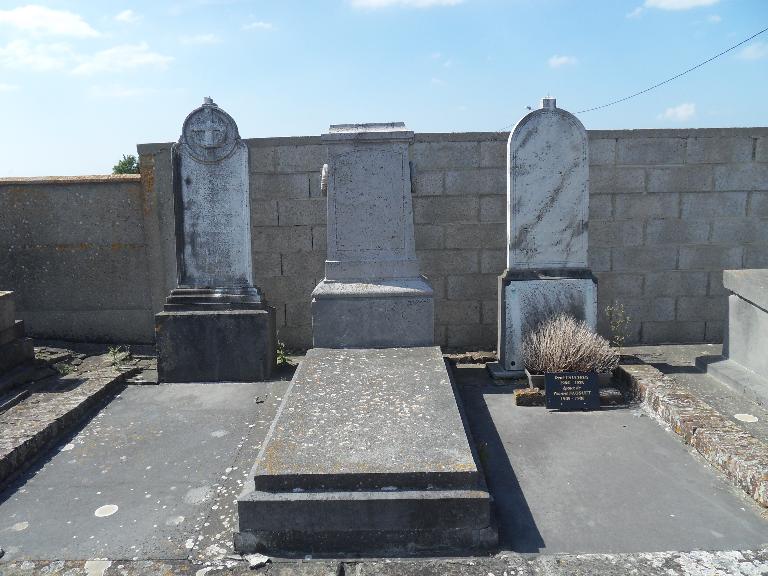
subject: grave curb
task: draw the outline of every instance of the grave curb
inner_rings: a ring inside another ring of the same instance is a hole
[[[0,447],[0,490],[5,489],[39,459],[71,432],[103,402],[117,394],[124,385],[127,378],[139,372],[138,367],[123,371],[105,368],[85,372],[77,376],[82,381],[73,391],[60,393],[70,395],[71,401],[57,403],[57,408],[48,414],[49,418],[44,420],[35,418],[33,434],[21,434],[13,438],[12,444]]]
[[[712,465],[725,475],[731,483],[740,488],[763,507],[768,507],[768,445],[755,438],[698,398],[670,377],[650,365],[621,365],[617,373],[629,386],[636,399],[640,400],[651,413],[669,426],[684,442],[692,447]]]

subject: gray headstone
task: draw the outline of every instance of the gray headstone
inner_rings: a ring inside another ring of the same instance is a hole
[[[432,288],[420,274],[415,250],[408,147],[414,135],[401,123],[334,125],[322,138],[328,146],[329,163],[323,179],[327,182],[327,255],[324,280],[312,292],[313,346],[330,348],[420,346],[432,345],[434,341],[434,305]]]
[[[530,112],[517,123],[508,140],[507,219],[507,269],[499,278],[499,307],[498,364],[489,365],[492,375],[502,378],[520,376],[523,372],[521,349],[526,334],[550,317],[559,313],[567,313],[585,321],[590,328],[595,329],[597,314],[597,283],[588,268],[588,224],[589,178],[587,133],[581,123],[574,115],[556,107],[555,98],[544,98],[540,109]]]
[[[178,285],[168,296],[163,311],[155,315],[155,328],[158,353],[158,377],[160,382],[209,382],[262,380],[269,377],[275,363],[276,335],[274,308],[268,306],[253,281],[249,195],[248,149],[241,140],[234,119],[206,97],[203,104],[188,115],[183,125],[181,138],[173,149],[173,178]]]
[[[179,287],[188,288],[235,289],[248,289],[253,286],[250,221],[248,166],[248,153],[246,145],[241,141],[235,121],[207,97],[204,104],[189,114],[184,123],[180,140],[175,148],[177,209],[177,246],[179,270]]]
[[[414,133],[406,129],[404,123],[381,124],[332,125],[328,133],[321,138],[329,144],[328,209],[326,280],[339,280],[414,277],[419,273],[415,250],[408,156],[408,145]]]
[[[508,140],[508,236],[507,269],[584,268],[588,266],[587,248],[588,196],[588,171],[587,134],[582,124],[573,114],[556,107],[555,98],[544,98],[540,109],[530,112],[515,127]]]

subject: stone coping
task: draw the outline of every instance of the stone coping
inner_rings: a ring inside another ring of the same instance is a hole
[[[650,365],[620,365],[617,373],[629,384],[637,399],[641,400],[652,414],[669,426],[684,442],[692,447],[713,466],[722,472],[732,484],[740,488],[763,507],[768,507],[768,446],[737,426],[706,403],[699,399],[669,376]]]
[[[132,182],[140,182],[140,174],[118,174],[116,175],[89,175],[67,176],[47,176],[25,177],[4,177],[0,178],[0,186],[9,185],[31,185],[48,184],[61,185],[91,183],[109,183]]]
[[[702,128],[680,129],[669,128],[659,129],[637,129],[587,130],[588,138],[593,139],[643,138],[736,137],[768,137],[768,127],[733,127],[731,128]],[[442,142],[490,142],[507,141],[510,131],[486,131],[480,132],[414,133],[414,143]],[[282,146],[295,145],[325,145],[320,135],[307,136],[266,137],[262,138],[246,138],[242,140],[250,147]],[[169,149],[174,142],[137,144],[138,154],[150,154]]]
[[[150,574],[180,575],[239,576],[254,574],[266,574],[270,576],[340,576],[363,575],[394,576],[484,576],[492,574],[514,576],[622,576],[628,574],[641,574],[645,576],[679,576],[727,574],[735,576],[753,576],[768,571],[768,547],[760,550],[667,552],[610,554],[569,554],[528,557],[515,553],[503,552],[494,556],[416,559],[363,559],[350,561],[330,560],[298,560],[264,559],[268,564],[257,571],[249,567],[248,559],[234,555],[221,562],[204,566],[185,560],[114,559],[110,560],[22,560],[1,564],[4,575],[11,576],[83,574],[99,574],[103,576],[144,576]],[[260,558],[252,557],[256,563]]]
[[[723,284],[726,289],[765,311],[768,311],[768,269],[745,269],[741,270],[723,270]]]

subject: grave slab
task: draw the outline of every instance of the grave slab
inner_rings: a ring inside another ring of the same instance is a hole
[[[240,524],[234,543],[240,552],[262,551],[272,554],[368,554],[385,555],[477,549],[494,545],[496,538],[487,490],[474,458],[445,363],[438,347],[375,349],[310,349],[295,375],[267,439],[252,470],[253,484],[237,499]]]

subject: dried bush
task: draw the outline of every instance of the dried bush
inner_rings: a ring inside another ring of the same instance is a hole
[[[618,366],[619,358],[606,339],[592,331],[584,322],[566,314],[561,314],[548,319],[525,337],[522,349],[523,363],[530,373],[558,372],[609,372]]]

